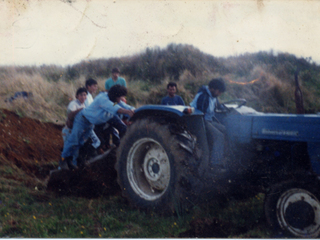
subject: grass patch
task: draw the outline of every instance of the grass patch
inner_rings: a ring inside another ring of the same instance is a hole
[[[133,209],[126,205],[121,197],[112,197],[93,199],[88,199],[72,197],[58,197],[51,195],[46,201],[41,201],[32,195],[30,190],[16,186],[13,192],[8,188],[1,192],[0,197],[1,201],[0,216],[3,220],[1,226],[0,237],[8,237],[43,238],[47,237],[60,238],[73,237],[71,238],[89,237],[120,238],[143,237],[174,237],[178,235],[180,230],[177,220],[173,217],[167,218],[155,215],[154,213],[149,214]],[[180,222],[182,226],[187,224],[187,218]]]
[[[222,206],[221,202],[213,201],[201,206],[198,206],[186,215],[165,217],[152,212],[148,213],[131,208],[121,196],[115,196],[101,197],[94,199],[81,198],[73,196],[59,196],[53,193],[43,190],[31,189],[16,181],[0,178],[0,217],[2,220],[0,224],[0,237],[49,238],[80,238],[84,237],[97,238],[175,238],[192,227],[189,223],[197,219],[205,218],[218,219],[222,222],[229,223],[228,236],[233,238],[246,237],[268,238],[272,236],[272,232],[267,228],[263,219],[263,195],[259,195],[246,201],[240,201],[230,200]],[[245,232],[238,231],[245,228]]]

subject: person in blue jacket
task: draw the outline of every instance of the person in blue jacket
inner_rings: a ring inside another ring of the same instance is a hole
[[[177,84],[173,82],[169,82],[167,85],[167,90],[168,96],[164,97],[161,101],[161,105],[182,105],[184,106],[185,104],[183,100],[180,96],[176,95],[177,89]]]
[[[91,131],[94,129],[94,125],[97,125],[108,122],[111,126],[115,127],[119,132],[121,138],[124,134],[127,128],[126,126],[117,115],[120,114],[125,114],[132,117],[134,113],[134,107],[128,105],[121,101],[122,97],[126,96],[127,92],[127,88],[120,85],[116,85],[111,87],[108,93],[106,92],[101,92],[94,100],[90,105],[79,112],[75,117],[71,134],[65,142],[59,163],[61,169],[75,169],[79,168],[72,163],[73,156],[77,156],[80,148],[87,140],[90,135]]]
[[[211,80],[207,86],[202,86],[199,90],[194,99],[190,104],[190,106],[203,112],[204,114],[204,120],[207,136],[209,148],[211,145],[210,156],[210,161],[214,169],[225,170],[224,161],[225,135],[226,130],[224,126],[215,118],[215,110],[219,103],[217,97],[221,95],[226,89],[225,84],[222,78],[216,78]]]

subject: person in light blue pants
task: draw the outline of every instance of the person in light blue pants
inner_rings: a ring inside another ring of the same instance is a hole
[[[111,121],[109,121],[119,114],[126,114],[131,117],[133,116],[134,112],[134,107],[126,104],[121,101],[121,97],[126,96],[127,92],[126,87],[120,85],[116,85],[110,88],[109,93],[102,92],[98,95],[90,105],[78,113],[75,118],[71,134],[67,140],[64,144],[64,146],[59,164],[62,169],[66,169],[67,167],[70,169],[76,169],[77,167],[72,162],[72,158],[78,154],[80,148],[86,141],[90,135],[90,132],[94,129],[94,125],[102,124],[107,122],[112,126],[117,127],[117,124]],[[123,129],[119,129],[122,133],[127,127],[122,125]]]

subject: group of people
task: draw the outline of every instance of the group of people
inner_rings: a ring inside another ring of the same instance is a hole
[[[124,78],[120,77],[120,71],[117,67],[112,70],[112,77],[106,80],[105,85],[105,91],[101,92],[94,98],[91,96],[95,94],[98,88],[97,82],[93,79],[87,79],[85,88],[79,88],[76,93],[76,99],[69,103],[67,112],[68,118],[63,133],[64,145],[59,164],[60,168],[65,169],[78,169],[77,162],[80,147],[90,138],[92,141],[92,146],[100,153],[106,149],[105,142],[101,142],[97,135],[104,128],[106,124],[112,127],[113,131],[110,134],[118,135],[118,139],[123,136],[127,128],[121,118],[123,115],[131,118],[134,114],[134,108],[126,103],[125,97],[127,94],[126,82]],[[213,168],[224,170],[225,134],[226,130],[224,126],[215,119],[215,110],[219,103],[217,98],[226,90],[224,80],[220,78],[216,78],[211,80],[207,86],[202,86],[191,103],[190,106],[203,112],[209,148],[211,145],[210,157],[211,163]],[[161,99],[161,105],[186,105],[180,96],[176,95],[177,89],[177,84],[173,82],[167,83],[167,96]],[[120,145],[118,140],[115,144]],[[100,130],[95,132],[94,129]]]
[[[113,133],[122,137],[126,130],[126,126],[120,117],[125,116],[132,117],[134,113],[134,108],[123,101],[127,93],[126,83],[123,78],[119,79],[119,75],[120,71],[117,67],[112,70],[112,77],[106,81],[106,90],[100,93],[93,99],[92,95],[96,93],[98,86],[97,81],[93,79],[86,80],[86,88],[79,88],[76,93],[76,99],[69,103],[67,112],[68,114],[66,125],[63,131],[64,146],[59,163],[59,167],[62,169],[69,169],[73,170],[78,168],[77,162],[80,147],[84,145],[87,140],[91,138],[93,147],[100,153],[104,151],[106,146],[102,144],[94,130],[96,125],[98,128],[106,124],[118,130]]]

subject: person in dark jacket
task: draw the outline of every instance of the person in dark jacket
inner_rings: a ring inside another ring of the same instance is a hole
[[[194,99],[189,105],[203,112],[204,114],[204,119],[207,135],[208,142],[209,148],[211,145],[210,157],[210,161],[214,169],[218,169],[225,170],[224,161],[224,157],[225,135],[226,129],[215,117],[215,110],[218,104],[217,97],[221,95],[226,89],[223,79],[219,78],[216,78],[211,80],[207,86],[202,86],[199,90]]]

